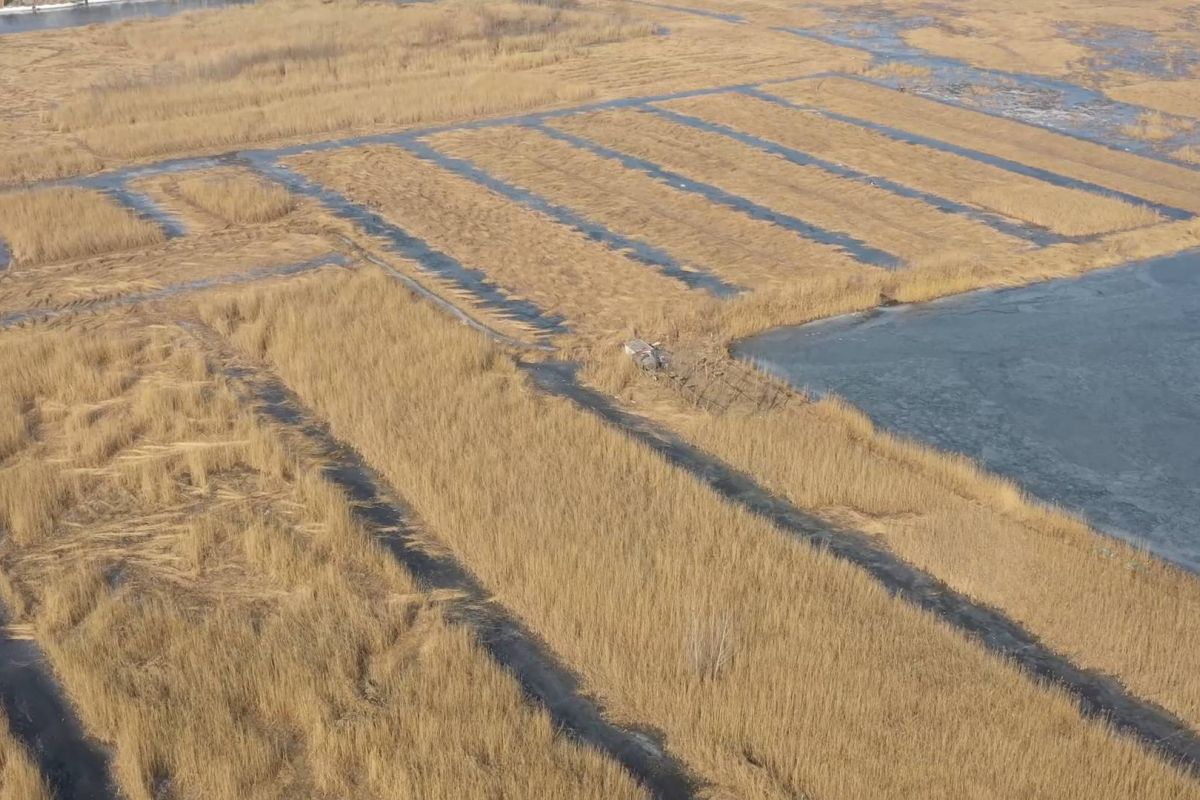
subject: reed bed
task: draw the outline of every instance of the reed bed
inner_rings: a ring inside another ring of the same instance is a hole
[[[136,248],[163,242],[165,237],[161,229],[153,223],[139,219],[135,214],[97,192],[75,188],[54,188],[0,195],[0,235],[10,246],[14,260],[18,265],[41,264]]]
[[[1194,727],[1200,729],[1200,583],[1195,577],[1095,532],[1076,519],[1031,501],[1013,483],[988,474],[964,458],[943,453],[877,430],[864,415],[834,398],[766,415],[735,413],[718,417],[696,414],[663,414],[661,418],[694,443],[750,475],[800,507],[880,537],[892,551],[978,601],[1001,610],[1078,664],[1118,678],[1135,694],[1167,708]],[[620,383],[604,381],[610,391],[622,392]],[[659,404],[640,402],[642,409],[656,409]]]
[[[432,143],[449,154],[466,158],[494,174],[578,212],[616,232],[659,246],[686,264],[710,272],[731,283],[756,289],[777,286],[827,272],[854,272],[866,268],[847,255],[799,237],[793,233],[711,202],[534,131],[518,128],[495,128],[472,132],[440,135]]]
[[[1105,93],[1117,100],[1153,109],[1164,114],[1180,115],[1194,119],[1200,118],[1200,78],[1194,77],[1190,79],[1141,81],[1121,86],[1106,87]],[[1178,120],[1171,121],[1178,125]]]
[[[53,800],[40,772],[23,745],[15,739],[10,731],[8,721],[3,712],[0,710],[0,800]]]
[[[660,729],[670,747],[706,780],[709,797],[879,797],[1050,796],[1062,798],[1177,797],[1195,793],[1197,784],[1097,722],[1082,719],[1069,698],[1036,683],[924,614],[894,599],[861,572],[788,537],[583,411],[532,391],[509,358],[377,274],[320,277],[212,300],[201,313],[253,356],[265,358],[347,440],[404,490],[433,533],[455,551],[499,598],[532,625],[618,717]]]
[[[371,147],[360,149],[308,154],[291,159],[287,162],[305,174],[371,208],[435,248],[459,260],[466,267],[483,270],[491,280],[514,295],[531,299],[543,310],[557,313],[593,332],[621,331],[636,314],[659,314],[670,306],[687,307],[692,297],[705,296],[566,227],[533,210],[522,207],[440,167],[420,159],[397,147]]]
[[[1031,125],[986,115],[849,79],[831,78],[792,82],[771,87],[771,92],[786,98],[906,130],[1124,192],[1151,201],[1200,212],[1200,195],[1193,171],[1055,133]]]
[[[1065,235],[1093,234],[1147,225],[1158,219],[1152,211],[1120,201],[1059,187],[955,155],[896,141],[856,126],[744,96],[730,95],[671,103],[667,107],[699,116],[868,174],[894,179],[897,183],[1048,228]],[[876,189],[869,194],[880,195],[873,205],[863,207],[861,227],[865,231],[875,231],[880,243],[890,240],[912,261],[939,255],[943,247],[972,248],[1005,253],[1024,244],[966,217],[942,213],[919,201],[900,198]],[[764,172],[771,156],[760,156],[764,166],[757,172]],[[826,177],[825,184],[845,185]],[[709,140],[693,137],[697,145]],[[825,193],[838,196],[831,188]]]
[[[528,705],[514,679],[487,658],[466,630],[444,621],[437,597],[417,591],[412,580],[353,518],[346,498],[322,478],[320,465],[301,441],[253,416],[190,338],[173,325],[112,317],[80,324],[6,333],[0,344],[3,404],[19,409],[25,432],[0,466],[0,560],[2,597],[18,622],[35,633],[89,732],[111,747],[115,777],[128,800],[173,796],[239,799],[312,797],[549,798],[637,798],[645,795],[616,764],[561,737],[544,714]]]
[[[455,120],[587,98],[592,90],[537,75],[534,68],[570,57],[580,49],[652,34],[652,26],[611,7],[556,7],[531,4],[460,2],[446,4],[394,6],[371,3],[352,7],[305,2],[271,2],[147,26],[125,26],[108,34],[156,66],[146,74],[100,83],[91,90],[68,99],[55,114],[56,123],[95,151],[110,157],[134,158],[187,150],[222,148],[266,140]]]
[[[254,176],[241,171],[223,170],[201,173],[191,173],[181,177],[171,187],[183,200],[232,225],[260,224],[277,220],[291,213],[297,206],[297,200],[284,187],[268,184]]]

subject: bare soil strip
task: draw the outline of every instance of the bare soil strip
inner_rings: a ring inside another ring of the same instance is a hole
[[[224,373],[246,392],[246,399],[262,414],[302,435],[325,461],[324,476],[351,499],[355,516],[427,591],[450,590],[457,596],[445,601],[446,617],[469,628],[494,660],[515,676],[530,699],[544,708],[556,724],[576,738],[604,752],[621,764],[655,796],[664,800],[684,800],[693,796],[693,780],[681,764],[648,734],[619,727],[606,719],[601,708],[581,692],[579,679],[516,617],[490,600],[490,594],[467,569],[449,555],[433,553],[410,536],[415,515],[356,451],[336,438],[280,379],[239,359],[218,333],[202,324],[190,322],[186,325],[200,340],[209,353],[219,357]]]
[[[856,533],[836,529],[768,492],[750,477],[689,444],[662,427],[620,409],[611,400],[575,381],[573,365],[558,363],[525,365],[537,385],[546,392],[568,399],[656,451],[673,464],[699,477],[718,493],[802,539],[863,569],[891,592],[977,639],[988,650],[1021,666],[1033,676],[1062,687],[1076,697],[1083,714],[1105,720],[1119,730],[1133,736],[1200,777],[1200,736],[1166,710],[1130,695],[1116,680],[1078,667],[1046,647],[1014,621],[999,612],[977,604],[924,571],[910,565]]]
[[[117,800],[118,796],[111,781],[107,754],[94,741],[87,737],[40,650],[32,640],[14,638],[0,627],[0,706],[7,717],[11,733],[26,749],[37,764],[44,780],[57,800]],[[0,626],[5,625],[5,615],[0,608]]]

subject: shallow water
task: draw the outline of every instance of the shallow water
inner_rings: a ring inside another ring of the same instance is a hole
[[[1200,249],[1108,271],[1011,290],[979,292],[948,300],[842,317],[820,323],[772,331],[738,345],[737,352],[797,386],[843,396],[889,430],[976,458],[987,468],[1015,480],[1034,495],[1085,515],[1094,525],[1200,572],[1200,341]]]
[[[0,15],[0,35],[66,28],[114,22],[129,19],[164,17],[185,11],[218,8],[234,5],[248,4],[253,0],[154,0],[150,2],[129,2],[101,5],[81,6],[73,9],[9,15]]]

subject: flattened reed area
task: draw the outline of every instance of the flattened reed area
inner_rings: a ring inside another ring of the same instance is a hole
[[[1180,797],[1196,791],[1196,784],[1097,722],[1082,719],[1072,702],[1053,689],[1041,687],[927,616],[894,599],[863,573],[784,535],[761,519],[727,503],[695,479],[567,402],[537,394],[509,358],[373,271],[347,276],[314,276],[274,289],[226,296],[204,308],[203,315],[253,355],[266,358],[296,391],[405,493],[432,531],[578,671],[613,715],[662,730],[669,747],[707,780],[713,797],[879,797],[1048,796],[1066,798]]]
[[[23,265],[46,263],[134,248],[163,241],[165,237],[161,229],[153,223],[138,218],[134,213],[98,192],[70,187],[0,194],[0,237],[10,246],[15,264]]]
[[[546,716],[526,703],[514,680],[489,660],[464,628],[446,623],[437,598],[420,592],[386,552],[355,523],[344,496],[330,486],[298,440],[252,416],[183,330],[136,319],[108,317],[81,324],[8,332],[0,340],[0,528],[0,595],[18,623],[40,642],[89,732],[112,748],[114,769],[124,796],[136,800],[170,796],[257,800],[305,797],[558,798],[637,798],[646,796],[616,764],[561,737]],[[4,788],[14,800],[34,798],[11,787],[36,785],[7,741],[0,739],[3,774],[16,776]]]

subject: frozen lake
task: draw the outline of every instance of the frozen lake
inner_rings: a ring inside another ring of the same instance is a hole
[[[899,307],[772,331],[738,345],[737,352],[797,386],[844,397],[889,430],[974,457],[991,470],[1011,478],[1038,497],[1082,513],[1097,527],[1143,546],[1196,572],[1200,567],[1200,250],[1120,268],[1018,289],[980,292],[932,303]]]

